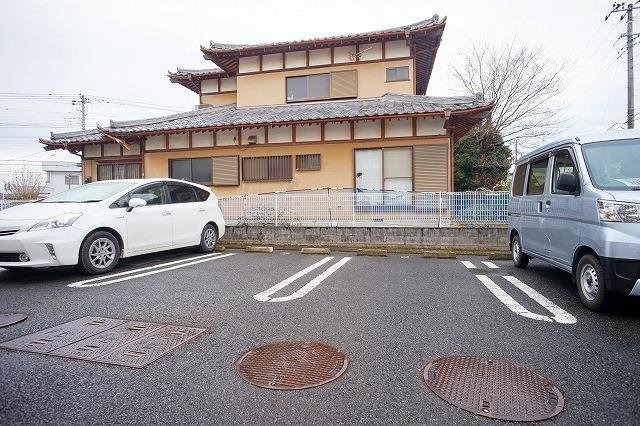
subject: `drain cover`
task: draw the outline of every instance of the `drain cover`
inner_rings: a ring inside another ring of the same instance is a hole
[[[12,325],[25,320],[28,316],[24,314],[16,313],[0,313],[0,328],[7,326]]]
[[[532,371],[509,362],[478,357],[453,356],[436,359],[425,367],[423,375],[426,383],[431,390],[442,399],[460,408],[485,417],[510,421],[538,421],[550,418],[558,414],[564,408],[564,399],[562,394],[554,384]]]
[[[0,344],[0,348],[23,351],[118,365],[136,368],[142,368],[202,333],[206,329],[97,317],[86,317]]]
[[[276,342],[252,350],[243,355],[236,363],[236,371],[243,378],[254,385],[265,388],[281,390],[296,390],[316,387],[332,381],[339,377],[346,371],[348,364],[348,359],[345,354],[330,346],[321,343],[305,342]]]

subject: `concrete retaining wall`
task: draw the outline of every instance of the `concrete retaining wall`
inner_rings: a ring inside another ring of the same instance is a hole
[[[507,230],[503,227],[469,228],[449,228],[355,227],[320,228],[322,227],[229,226],[220,242],[228,247],[242,247],[253,244],[268,245],[283,248],[295,248],[309,246],[350,249],[365,248],[385,248],[398,251],[453,250],[465,252],[486,251],[501,251],[508,250],[508,241]]]

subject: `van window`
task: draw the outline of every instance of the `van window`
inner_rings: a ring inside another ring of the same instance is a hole
[[[548,158],[541,161],[535,163],[531,163],[530,168],[528,179],[527,188],[527,195],[539,195],[543,194],[544,190],[547,171],[548,163]]]
[[[512,196],[521,196],[523,195],[527,164],[523,164],[518,166],[514,174],[513,180],[512,191]]]
[[[552,192],[555,194],[569,194],[566,192],[557,190],[556,187],[559,177],[561,173],[569,174],[574,175],[577,179],[578,175],[578,172],[572,157],[568,150],[564,150],[559,152],[555,155],[553,171],[553,177]]]

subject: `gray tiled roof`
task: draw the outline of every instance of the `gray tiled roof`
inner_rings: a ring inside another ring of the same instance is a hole
[[[178,67],[175,73],[170,72],[170,76],[190,76],[188,75],[197,76],[220,73],[224,73],[225,71],[217,67],[213,68],[199,69],[186,69]]]
[[[338,36],[322,37],[304,40],[271,43],[251,44],[240,44],[218,43],[210,41],[208,49],[223,51],[226,50],[235,50],[268,46],[286,45],[292,43],[302,43],[318,41],[328,41],[351,37],[358,37],[372,35],[401,32],[407,30],[417,30],[441,23],[437,14],[434,14],[432,17],[412,24],[385,29],[359,33],[355,33]]]
[[[208,107],[193,111],[142,120],[112,121],[109,127],[102,130],[117,135],[123,135],[147,132],[157,132],[186,129],[301,121],[363,117],[437,113],[445,110],[460,111],[490,106],[491,102],[481,101],[473,97],[440,97],[415,95],[387,94],[380,97],[358,99],[300,103],[281,105],[250,107],[238,107],[234,104]],[[97,129],[84,132],[77,132],[52,134],[51,141],[62,143],[101,141],[101,133]]]

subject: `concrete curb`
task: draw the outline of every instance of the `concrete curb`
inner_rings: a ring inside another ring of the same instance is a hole
[[[255,253],[272,253],[274,249],[272,246],[247,246],[245,250],[246,252]]]
[[[512,256],[510,252],[492,252],[487,255],[487,259],[490,260],[512,260]]]
[[[450,246],[426,246],[404,245],[374,244],[322,244],[321,248],[329,249],[332,252],[354,252],[371,249],[378,250],[384,250],[388,253],[424,255],[425,251],[429,251],[449,253],[453,252],[458,256],[462,255],[481,256],[487,256],[494,252],[496,255],[508,253],[500,250],[498,247],[465,248]],[[301,244],[281,244],[268,242],[269,246],[276,250],[299,251],[310,246]],[[248,246],[247,241],[238,241],[226,240],[224,243],[226,250],[234,249],[239,250],[245,250]],[[253,242],[265,244],[265,241],[257,241]]]
[[[423,257],[430,259],[455,259],[456,257],[456,253],[451,251],[426,251],[423,253]]]
[[[360,256],[373,256],[386,257],[387,255],[387,250],[385,249],[358,249],[357,251],[357,255]]]
[[[329,248],[315,247],[304,247],[299,251],[303,254],[325,254],[327,255],[331,253],[331,251]]]

